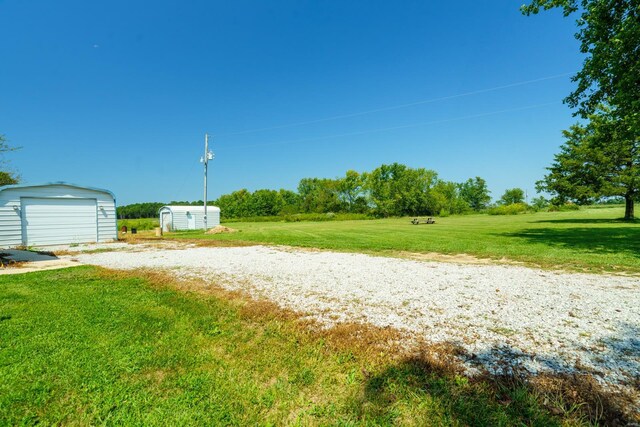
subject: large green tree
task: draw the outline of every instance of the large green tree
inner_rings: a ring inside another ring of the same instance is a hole
[[[578,108],[577,113],[591,121],[586,125],[576,125],[565,132],[566,142],[547,175],[540,184],[540,188],[547,188],[559,198],[566,198],[581,202],[605,196],[623,196],[625,200],[625,219],[634,218],[633,203],[637,196],[638,147],[640,139],[640,0],[534,0],[521,8],[525,14],[536,14],[542,9],[562,8],[565,16],[578,13],[576,38],[581,42],[580,50],[586,54],[582,69],[572,78],[578,87],[564,100],[572,107]]]
[[[247,211],[250,216],[273,216],[278,215],[284,206],[282,198],[278,191],[266,189],[260,189],[253,192],[247,201]]]
[[[414,169],[398,163],[394,163],[389,165],[383,164],[366,175],[366,187],[369,193],[369,198],[375,214],[386,217],[390,216],[434,214],[438,213],[435,199],[431,191],[438,181],[437,172],[421,168]]]
[[[557,202],[573,201],[579,204],[591,203],[603,197],[623,197],[625,201],[625,219],[634,219],[634,201],[640,197],[640,140],[632,138],[630,127],[627,123],[607,110],[602,110],[595,114],[591,115],[587,124],[576,124],[564,132],[565,142],[546,176],[537,183],[537,188],[554,194]]]
[[[242,189],[221,196],[215,201],[215,205],[221,208],[221,215],[224,219],[245,217],[252,216],[248,208],[249,201],[251,197],[251,193],[246,189]]]
[[[502,205],[507,205],[519,203],[525,203],[525,192],[520,188],[513,188],[511,189],[507,189],[501,197],[498,203]]]
[[[454,182],[446,181],[438,179],[434,186],[430,190],[430,197],[429,199],[432,203],[433,208],[432,209],[434,215],[437,214],[443,215],[448,214],[455,214],[462,213],[469,210],[469,204],[461,197],[460,190],[460,184]]]
[[[324,178],[304,178],[299,181],[298,191],[302,211],[306,213],[316,213],[339,212],[342,210],[343,202],[339,199],[338,181]]]
[[[526,15],[538,13],[541,9],[562,8],[565,17],[578,12],[577,24],[578,30],[575,36],[581,43],[580,50],[587,55],[581,70],[572,78],[577,84],[577,88],[565,100],[572,108],[577,107],[580,115],[584,118],[597,112],[599,106],[605,104],[611,106],[613,115],[624,120],[631,133],[631,139],[638,139],[640,132],[640,0],[532,0],[530,4],[521,7]]]
[[[289,190],[283,189],[279,189],[279,196],[282,201],[282,208],[280,214],[294,214],[299,212],[300,208],[300,197],[296,192]]]
[[[356,171],[352,170],[348,170],[344,177],[337,179],[337,189],[339,197],[346,205],[349,212],[363,212],[367,210],[367,205],[365,197],[364,182],[364,176]]]
[[[460,196],[469,206],[472,210],[479,211],[486,208],[491,201],[490,192],[485,180],[479,177],[473,179],[470,178],[459,186]]]

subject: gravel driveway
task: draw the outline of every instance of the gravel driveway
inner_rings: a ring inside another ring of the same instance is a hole
[[[531,372],[591,372],[598,381],[610,387],[632,389],[640,374],[640,279],[631,277],[561,273],[508,265],[478,265],[415,261],[365,255],[303,250],[281,247],[253,246],[224,248],[190,247],[183,249],[149,248],[131,253],[119,251],[76,255],[79,262],[119,269],[151,268],[170,270],[179,277],[211,281],[230,289],[241,289],[258,298],[267,298],[283,306],[306,314],[328,325],[343,321],[365,322],[384,327],[389,326],[417,334],[431,342],[451,342],[461,346],[469,353],[464,363],[471,374],[480,367],[499,373],[515,367]]]

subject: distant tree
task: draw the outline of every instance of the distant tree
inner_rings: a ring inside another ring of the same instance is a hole
[[[246,211],[249,216],[274,216],[279,214],[283,206],[283,202],[279,193],[275,190],[261,189],[262,190],[257,190],[251,194],[247,201]]]
[[[549,205],[549,201],[544,197],[542,196],[538,196],[540,197],[533,198],[531,202],[532,206],[537,209],[541,209],[545,208]]]
[[[390,216],[436,214],[437,207],[431,191],[438,180],[436,172],[422,168],[414,169],[398,163],[388,165],[384,164],[367,174],[366,185],[375,214],[386,217]]]
[[[17,150],[17,147],[12,147],[8,144],[6,139],[4,135],[0,135],[0,186],[11,185],[19,183],[19,178],[17,174],[13,171],[9,170],[8,164],[4,157],[5,153],[11,152]]]
[[[469,204],[461,197],[460,190],[460,185],[456,183],[437,179],[435,184],[430,190],[430,198],[433,202],[432,213],[441,215],[446,214],[458,214],[469,210]]]
[[[335,180],[322,178],[304,178],[299,181],[298,190],[300,201],[302,211],[308,213],[315,213],[338,212],[343,210],[344,203],[339,199],[338,182]]]
[[[300,212],[300,199],[299,195],[295,192],[289,190],[283,189],[279,189],[279,196],[282,201],[282,206],[280,214],[292,214]]]
[[[469,179],[460,185],[460,197],[468,204],[470,208],[476,211],[479,211],[486,208],[489,204],[491,200],[490,193],[485,180],[479,177],[475,177],[474,179]]]
[[[120,206],[117,207],[117,214],[118,218],[123,219],[153,218],[157,217],[160,209],[166,203],[156,202],[146,202],[142,203],[138,203]]]
[[[173,200],[166,204],[168,205],[185,206],[203,206],[204,204],[203,200],[191,201],[179,201]],[[208,200],[207,202],[207,206],[215,205],[214,201]]]
[[[597,201],[596,204],[603,205],[616,205],[625,204],[625,199],[622,197],[606,197],[602,199]]]
[[[513,188],[511,189],[507,189],[501,197],[499,201],[500,205],[508,205],[518,203],[524,203],[525,195],[524,190],[517,188]]]
[[[353,212],[362,211],[362,207],[366,208],[366,201],[364,198],[364,183],[363,176],[354,170],[348,170],[343,178],[337,179],[337,187],[339,198],[346,204],[348,212]]]
[[[184,200],[186,201],[172,201],[168,203],[168,205],[183,206],[203,206],[204,204],[203,200],[189,201]],[[212,204],[212,202],[208,200],[207,204],[208,206]]]
[[[599,113],[589,116],[590,121],[586,124],[576,124],[563,133],[566,140],[552,165],[548,169],[550,173],[537,183],[537,188],[555,195],[554,203],[562,203],[572,201],[578,204],[592,203],[603,197],[625,197],[625,219],[634,219],[634,203],[640,196],[640,140],[633,138],[632,131],[625,121],[621,120],[604,108]]]
[[[221,196],[215,201],[215,205],[221,209],[221,217],[225,219],[232,218],[238,218],[250,216],[250,212],[248,206],[249,199],[251,198],[251,194],[247,189],[243,189]]]

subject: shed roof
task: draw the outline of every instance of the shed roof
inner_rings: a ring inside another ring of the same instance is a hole
[[[106,193],[112,196],[115,202],[115,197],[114,193],[108,190],[94,187],[85,186],[59,181],[58,182],[54,182],[35,184],[18,184],[14,185],[0,186],[0,192],[9,189],[15,189],[36,187],[55,186],[64,186],[91,190]]]
[[[162,211],[164,209],[168,209],[175,213],[184,213],[189,212],[196,213],[200,213],[204,214],[204,205],[168,205],[163,207],[158,211]],[[207,209],[208,212],[220,212],[220,208],[216,206],[209,206],[208,204]]]

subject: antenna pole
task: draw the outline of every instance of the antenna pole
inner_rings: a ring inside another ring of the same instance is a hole
[[[205,143],[204,158],[203,156],[204,162],[204,211],[203,222],[205,233],[207,229],[207,182],[208,156],[208,135],[209,134],[205,133]]]
[[[204,230],[207,231],[207,181],[208,161],[214,159],[214,154],[209,150],[208,143],[209,137],[208,133],[205,133],[205,147],[204,156],[200,158],[200,162],[204,164],[204,211],[203,222]]]

